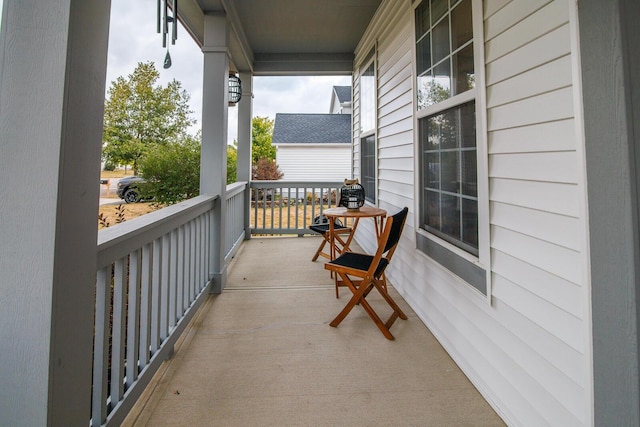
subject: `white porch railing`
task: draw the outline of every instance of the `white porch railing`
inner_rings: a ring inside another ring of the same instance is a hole
[[[211,230],[217,196],[200,196],[99,232],[96,295],[92,406],[91,426],[120,424],[162,363],[172,353],[174,344],[206,296],[210,285],[212,243]]]
[[[339,197],[340,187],[344,184],[339,181],[291,181],[280,180],[276,181],[254,181],[250,182],[251,194],[251,234],[296,234],[300,235],[312,233],[309,229],[315,218],[321,215],[324,209],[336,206],[336,202]]]
[[[169,357],[177,340],[211,289],[213,241],[221,233],[212,229],[218,196],[200,196],[100,231],[98,241],[92,405],[91,426],[120,425],[164,360]],[[243,182],[228,185],[223,206],[226,210],[225,243],[225,263],[234,255],[245,236],[245,212],[251,208],[252,234],[307,234],[313,221],[325,209],[335,205],[341,182],[258,181],[249,183]],[[247,191],[251,188],[251,207],[246,207]]]
[[[225,256],[225,263],[228,263],[237,251],[241,243],[245,238],[245,226],[244,222],[246,205],[245,201],[246,199],[247,182],[237,182],[227,186],[226,203]]]

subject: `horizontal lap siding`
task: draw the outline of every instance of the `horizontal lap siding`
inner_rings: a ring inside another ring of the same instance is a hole
[[[406,205],[413,211],[414,186],[413,163],[414,148],[413,117],[413,87],[412,72],[413,68],[412,29],[408,23],[411,19],[412,11],[405,2],[391,8],[390,20],[378,37],[377,64],[376,74],[377,80],[377,129],[378,167],[377,171],[378,189],[378,206],[387,209],[391,215]],[[375,250],[375,239],[370,232],[372,227],[359,227],[358,241],[367,250]],[[354,167],[358,167],[359,160],[354,157]],[[360,138],[356,137],[354,143],[358,144]]]
[[[532,41],[524,48],[513,51],[506,55],[486,64],[486,74],[487,84],[491,85],[535,68],[545,63],[559,58],[570,52],[570,33],[568,25],[564,25]],[[530,54],[535,51],[535,56]]]
[[[543,390],[522,388],[520,393],[553,425],[587,425],[589,411],[588,350],[585,340],[588,327],[584,285],[585,260],[582,210],[583,179],[581,158],[576,149],[574,98],[569,22],[569,1],[537,0],[502,2],[491,16],[485,16],[486,89],[489,165],[493,300],[497,313],[508,313],[512,323],[517,316],[525,329],[514,331],[523,341],[518,346],[527,346],[536,359],[533,363],[521,362],[523,373],[545,386]],[[532,425],[522,414],[516,414],[518,424]],[[534,330],[541,341],[529,341],[524,338]],[[556,406],[548,406],[548,399],[556,399]]]
[[[353,107],[352,112],[352,133],[353,137],[352,158],[352,165],[353,177],[360,177],[360,146],[359,142],[360,134],[360,89],[359,80],[357,77],[353,82],[353,94],[352,103]]]
[[[496,129],[491,132],[490,154],[511,153],[518,152],[522,153],[531,152],[574,151],[576,147],[576,141],[574,137],[575,125],[573,118],[569,119],[527,125],[523,127],[500,129]]]
[[[497,178],[538,181],[543,182],[576,184],[577,182],[579,173],[576,154],[573,150],[569,152],[523,153],[493,154],[489,158],[489,174],[491,178]]]
[[[330,181],[341,180],[351,176],[351,148],[348,144],[344,144],[344,147],[292,146],[279,145],[277,152],[277,165],[284,174],[283,180],[303,180]]]
[[[569,184],[495,178],[490,179],[490,200],[493,202],[499,202],[571,216],[576,217],[579,215],[579,207],[580,193],[577,185]]]
[[[568,9],[564,1],[536,0],[528,0],[526,1],[514,1],[507,4],[499,11],[485,20],[485,50],[486,62],[489,63],[529,43],[534,39],[530,36],[538,37],[549,32],[558,27],[565,25],[568,21]]]
[[[414,150],[413,143],[413,126],[412,65],[412,33],[410,27],[402,25],[386,39],[379,40],[378,73],[378,183],[380,203],[389,203],[389,199],[397,195],[402,200],[411,200],[413,196],[413,182],[406,183],[406,173],[410,173],[414,170],[413,157]],[[403,206],[395,206],[399,209]]]
[[[388,271],[389,279],[484,396],[510,424],[531,426],[552,425],[572,426],[589,424],[589,349],[585,337],[588,329],[583,270],[586,258],[582,236],[583,182],[581,160],[577,150],[568,10],[571,0],[485,0],[486,90],[488,138],[492,301],[489,305],[481,295],[449,271],[416,249],[415,228],[418,204],[415,198],[416,175],[414,158],[415,136],[413,113],[413,11],[406,2],[387,1],[385,10],[396,17],[388,19],[395,27],[392,32],[387,24],[374,35],[378,43],[378,205],[392,213],[404,206],[411,208],[403,236]],[[359,227],[358,240],[367,251],[376,248],[371,226]],[[353,133],[357,145],[359,133]]]

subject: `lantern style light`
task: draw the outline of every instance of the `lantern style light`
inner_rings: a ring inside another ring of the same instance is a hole
[[[242,90],[241,81],[239,77],[234,74],[229,74],[228,88],[229,100],[229,106],[233,106],[239,102],[242,96]]]
[[[365,198],[365,194],[364,187],[358,183],[358,179],[352,180],[345,179],[343,185],[340,190],[340,197],[339,206],[345,207],[351,211],[356,211],[364,205]]]

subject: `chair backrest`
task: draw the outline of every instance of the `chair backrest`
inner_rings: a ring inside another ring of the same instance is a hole
[[[369,268],[374,277],[379,277],[384,271],[389,264],[395,250],[400,239],[401,235],[408,213],[408,208],[406,207],[400,211],[387,219],[385,225],[383,232],[380,236],[379,245],[373,260]]]
[[[384,248],[383,253],[387,252],[393,248],[399,242],[401,235],[408,213],[408,208],[405,206],[402,210],[392,216],[391,230]]]

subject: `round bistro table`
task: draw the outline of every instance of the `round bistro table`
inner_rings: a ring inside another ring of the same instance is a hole
[[[376,238],[379,238],[384,219],[387,214],[386,210],[375,207],[363,206],[357,210],[350,210],[345,207],[336,207],[327,209],[322,212],[329,220],[329,231],[331,242],[330,248],[331,252],[331,260],[333,260],[337,257],[336,248],[334,240],[334,223],[337,218],[345,218],[345,224],[347,218],[351,218],[354,220],[351,233],[347,241],[351,242],[352,238],[355,233],[358,223],[361,218],[373,218],[376,234]],[[348,250],[348,244],[343,250],[343,252]]]

